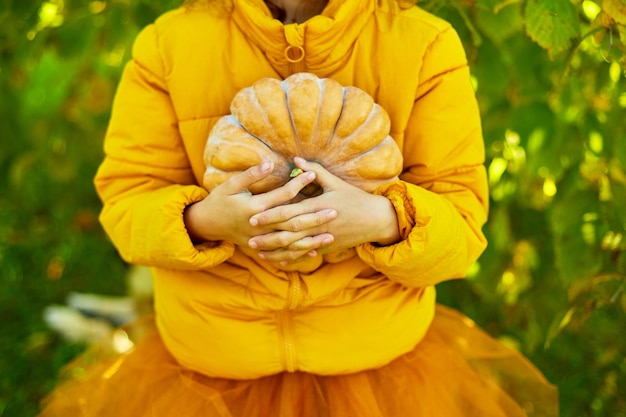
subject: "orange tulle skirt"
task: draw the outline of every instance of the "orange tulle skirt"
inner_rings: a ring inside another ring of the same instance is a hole
[[[452,309],[438,305],[434,322],[423,341],[411,352],[378,369],[340,376],[319,376],[303,373],[284,373],[253,380],[232,380],[206,377],[180,366],[165,348],[151,320],[131,326],[129,333],[136,334],[135,346],[126,353],[118,354],[97,345],[64,368],[59,386],[42,403],[41,417],[96,417],[343,417],[508,417],[529,416],[558,417],[557,391],[526,358],[492,338],[464,316]]]

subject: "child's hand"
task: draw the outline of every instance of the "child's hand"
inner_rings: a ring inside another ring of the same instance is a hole
[[[292,201],[305,186],[314,181],[315,173],[311,172],[300,175],[281,187],[263,194],[253,195],[248,191],[248,187],[268,176],[272,172],[273,166],[270,162],[249,169],[240,174],[236,175],[217,187],[203,200],[188,206],[184,214],[185,225],[192,240],[196,242],[209,241],[228,241],[238,245],[247,245],[249,240],[256,235],[271,233],[277,230],[274,225],[256,226],[250,223],[250,218],[254,215],[272,208],[276,208]],[[328,221],[326,212],[320,213],[311,213],[300,220],[305,230]],[[294,240],[306,237],[305,233],[295,233]]]
[[[291,204],[271,208],[253,216],[250,221],[255,227],[262,228],[270,227],[278,230],[252,237],[249,242],[250,246],[260,250],[259,256],[271,261],[289,263],[297,261],[303,255],[314,255],[318,251],[327,252],[356,246],[361,243],[370,242],[385,245],[396,243],[400,238],[396,213],[390,201],[386,197],[374,195],[348,183],[330,173],[319,164],[305,161],[301,158],[295,158],[296,165],[305,171],[316,173],[317,182],[324,190],[323,194]],[[311,215],[320,221],[322,213],[327,213],[329,219],[316,225],[314,221],[306,221]],[[300,233],[305,233],[305,237],[293,240],[296,229]]]

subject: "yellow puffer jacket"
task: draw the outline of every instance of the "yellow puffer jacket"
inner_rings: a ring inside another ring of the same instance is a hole
[[[418,8],[401,9],[395,0],[330,0],[323,14],[301,24],[283,25],[272,17],[262,0],[233,0],[232,12],[209,6],[196,6],[167,13],[139,34],[118,90],[105,143],[106,156],[94,181],[104,204],[100,221],[125,261],[153,266],[157,323],[167,347],[182,365],[211,376],[243,379],[296,370],[320,374],[341,374],[381,366],[414,348],[428,328],[434,313],[436,282],[462,277],[486,246],[481,230],[487,215],[487,189],[479,114],[462,45],[450,25]],[[302,70],[366,90],[390,114],[392,133],[404,155],[404,170],[399,181],[382,186],[375,192],[389,198],[397,211],[403,240],[387,248],[365,244],[342,254],[320,258],[314,266],[284,271],[225,241],[193,245],[185,229],[182,216],[185,207],[207,196],[200,186],[204,170],[202,154],[208,133],[219,117],[229,113],[229,104],[236,92],[263,77],[283,78]]]

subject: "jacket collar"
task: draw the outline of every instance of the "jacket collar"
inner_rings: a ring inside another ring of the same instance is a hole
[[[367,21],[372,18],[375,0],[330,0],[321,15],[316,16],[301,24],[293,24],[283,25],[280,21],[273,19],[269,10],[263,0],[234,0],[232,18],[241,31],[266,55],[272,65],[283,77],[293,72],[305,70],[314,72],[321,76],[331,73],[347,59],[355,41]]]

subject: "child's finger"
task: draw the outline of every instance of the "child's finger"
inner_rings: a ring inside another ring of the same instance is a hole
[[[221,185],[223,191],[229,194],[237,194],[245,191],[253,184],[267,177],[273,171],[274,165],[272,161],[267,161],[260,165],[253,166],[242,172],[230,178]]]
[[[292,249],[307,249],[303,247],[294,247],[293,243],[303,238],[324,233],[328,230],[326,224],[336,218],[336,212],[333,210],[324,210],[320,212],[299,216],[283,223],[273,224],[272,226],[273,232],[258,235],[253,237],[248,240],[248,245],[252,248],[262,250],[273,250],[279,248],[288,247]]]
[[[333,209],[323,209],[315,211],[317,209],[304,202],[294,204],[276,207],[255,215],[250,218],[250,225],[255,226],[265,226],[270,225],[277,230],[283,230],[295,232],[314,228],[322,225],[336,218],[338,213]]]
[[[308,236],[292,243],[287,249],[293,251],[304,251],[311,252],[334,243],[334,236],[329,233],[323,233],[318,235],[312,236]]]
[[[257,195],[256,198],[261,202],[260,206],[269,208],[279,206],[291,202],[299,194],[302,189],[315,180],[316,176],[315,172],[307,172],[293,178],[284,185],[266,193]]]
[[[324,233],[319,235],[305,237],[294,242],[287,247],[271,251],[260,251],[258,256],[263,259],[274,262],[278,262],[285,265],[297,262],[304,257],[315,256],[318,254],[320,249],[333,243],[334,237],[330,234]]]
[[[315,162],[308,161],[303,158],[299,157],[295,157],[294,162],[298,168],[308,172],[314,172],[316,176],[316,180],[319,185],[326,190],[335,188],[341,185],[344,182],[330,172],[320,164]]]
[[[248,244],[250,248],[265,251],[273,251],[285,249],[298,240],[306,237],[306,234],[302,232],[278,231],[256,236],[248,240]]]

